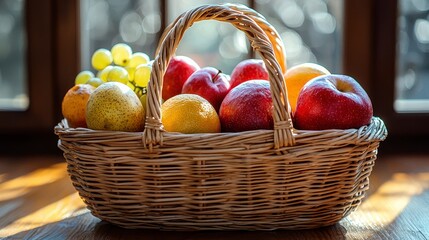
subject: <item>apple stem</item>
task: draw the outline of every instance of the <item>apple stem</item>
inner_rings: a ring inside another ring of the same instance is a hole
[[[222,71],[218,69],[217,68],[218,72],[212,79],[213,83],[214,81],[219,75],[220,73],[221,75]]]

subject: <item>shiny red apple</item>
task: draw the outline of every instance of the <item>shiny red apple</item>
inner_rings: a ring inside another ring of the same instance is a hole
[[[306,83],[300,92],[298,97],[296,110],[293,117],[295,128],[305,130],[343,129],[357,128],[369,124],[373,115],[373,109],[371,101],[368,95],[358,82],[352,77],[344,75],[323,75],[315,78]]]
[[[228,94],[225,97],[221,105],[219,112],[219,116],[223,132],[236,132],[261,129],[273,129],[273,119],[272,115],[273,107],[269,82],[265,80],[251,80],[243,83],[230,90]]]
[[[206,67],[196,71],[188,78],[184,84],[182,89],[182,93],[191,94],[196,94],[204,98],[210,102],[218,113],[221,103],[228,92],[230,87],[228,77],[219,70],[212,67]]]
[[[165,72],[163,80],[162,97],[165,101],[170,98],[181,93],[183,85],[190,75],[200,68],[198,64],[192,59],[186,56],[175,56],[170,59],[169,64]]]
[[[267,80],[269,79],[269,75],[267,70],[263,61],[259,59],[246,59],[237,64],[234,68],[231,74],[231,81],[230,79],[231,89],[232,89],[242,83],[249,80]]]

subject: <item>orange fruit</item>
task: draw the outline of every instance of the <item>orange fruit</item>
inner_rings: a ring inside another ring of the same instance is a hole
[[[74,128],[79,127],[87,127],[85,118],[86,112],[86,105],[88,101],[89,97],[95,89],[95,87],[91,85],[87,84],[78,84],[69,89],[63,98],[62,105],[62,113],[64,118],[67,119],[69,126]]]
[[[216,133],[221,131],[221,129],[219,117],[216,111],[213,107],[206,99],[194,94],[180,94],[166,100],[161,106],[162,120],[165,130],[170,132],[191,133]]]
[[[304,63],[292,67],[288,69],[284,75],[284,80],[287,87],[288,99],[293,112],[295,112],[298,96],[303,86],[309,81],[314,78],[323,75],[327,75],[331,73],[324,67],[320,65],[313,63]]]

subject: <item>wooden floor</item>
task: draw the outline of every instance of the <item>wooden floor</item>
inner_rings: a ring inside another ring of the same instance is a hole
[[[66,172],[66,166],[61,156],[13,157],[0,156],[0,239],[150,239],[262,239],[266,240],[299,239],[429,239],[429,154],[403,154],[401,155],[381,155],[378,159],[370,180],[370,189],[363,204],[352,214],[333,226],[314,230],[290,231],[248,232],[244,231],[222,232],[168,232],[141,230],[126,230],[101,221],[90,214],[73,188]]]

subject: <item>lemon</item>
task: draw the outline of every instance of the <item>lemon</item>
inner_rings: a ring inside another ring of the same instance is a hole
[[[171,132],[177,132],[189,134],[192,133],[216,133],[221,131],[221,127],[219,117],[212,105],[205,99],[195,94],[180,94],[168,99],[162,104],[161,108],[163,125],[165,130]]]

